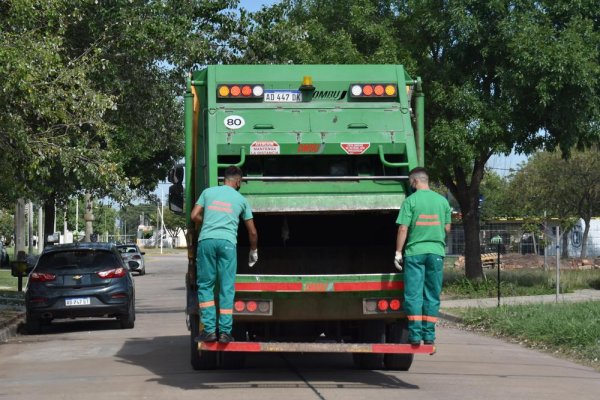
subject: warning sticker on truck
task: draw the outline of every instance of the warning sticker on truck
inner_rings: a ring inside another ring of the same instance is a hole
[[[250,146],[250,155],[273,155],[280,154],[280,146],[277,142],[273,141],[254,141]]]
[[[343,150],[348,154],[353,155],[358,155],[362,154],[370,147],[370,143],[341,143],[340,145]]]

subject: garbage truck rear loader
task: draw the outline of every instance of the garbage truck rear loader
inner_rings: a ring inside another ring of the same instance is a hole
[[[407,323],[403,308],[403,275],[393,267],[398,211],[409,190],[408,171],[423,164],[424,145],[423,124],[424,101],[419,78],[412,79],[401,65],[215,65],[190,73],[185,100],[186,167],[171,172],[170,207],[185,213],[188,218],[187,316],[190,333],[191,362],[194,369],[241,367],[246,353],[263,351],[332,352],[350,352],[360,368],[409,370],[415,353],[433,353],[433,346],[412,346],[407,343]],[[251,269],[245,262],[248,252],[247,236],[240,224],[233,332],[236,341],[228,344],[193,342],[200,329],[196,276],[196,252],[198,229],[189,219],[191,209],[204,188],[222,184],[223,169],[231,165],[240,166],[245,173],[241,191],[252,206],[255,224],[259,233],[259,262]]]

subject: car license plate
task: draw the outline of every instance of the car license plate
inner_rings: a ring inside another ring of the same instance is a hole
[[[294,90],[265,90],[264,97],[264,102],[284,102],[288,103],[301,102],[302,98],[300,91]]]
[[[65,299],[65,306],[70,306],[91,305],[89,296],[84,298],[69,298]]]

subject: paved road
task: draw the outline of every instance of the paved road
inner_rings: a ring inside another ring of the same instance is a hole
[[[0,346],[0,399],[200,399],[309,399],[400,399],[529,399],[597,399],[600,388],[600,374],[588,368],[495,339],[444,327],[439,328],[438,353],[433,356],[417,356],[410,372],[364,371],[355,369],[350,355],[295,355],[255,354],[251,356],[246,369],[235,371],[194,372],[189,365],[188,333],[185,327],[183,308],[185,259],[181,256],[150,256],[147,261],[147,276],[136,277],[138,318],[134,330],[120,330],[114,321],[86,321],[64,322],[51,326],[40,335],[14,337]]]

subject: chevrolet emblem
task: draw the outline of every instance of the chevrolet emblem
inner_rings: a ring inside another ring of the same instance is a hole
[[[82,275],[76,275],[71,278],[74,280],[80,280],[82,279]]]

